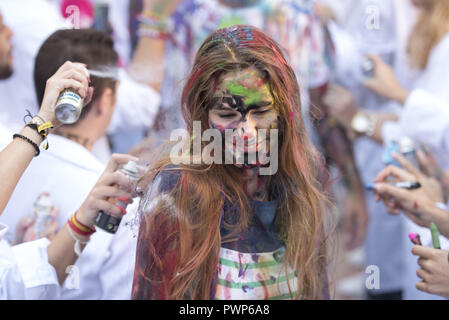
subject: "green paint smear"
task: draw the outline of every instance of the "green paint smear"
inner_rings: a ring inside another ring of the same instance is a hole
[[[246,106],[248,106],[257,102],[261,100],[262,96],[262,93],[252,89],[247,89],[241,85],[237,85],[233,83],[230,83],[228,87],[229,93],[232,95],[242,96],[242,97],[246,98],[244,102]]]
[[[218,27],[218,29],[225,28],[227,28],[235,25],[244,24],[244,22],[242,18],[236,16],[232,16],[228,19],[223,19],[220,23]]]

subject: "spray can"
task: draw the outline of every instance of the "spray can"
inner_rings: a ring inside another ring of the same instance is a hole
[[[55,111],[55,115],[58,120],[63,124],[72,124],[79,120],[84,105],[84,101],[76,90],[72,89],[67,89],[62,91],[56,103]],[[89,76],[89,72],[85,67],[84,70],[88,78]]]
[[[398,151],[410,162],[417,168],[418,168],[418,162],[416,154],[416,148],[414,143],[413,140],[408,137],[404,136],[405,137],[401,137],[398,143]]]
[[[35,219],[34,232],[37,239],[43,237],[47,225],[52,219],[51,213],[53,208],[50,197],[49,193],[42,193],[36,200],[34,204],[34,213]]]
[[[55,111],[55,116],[61,123],[66,124],[72,124],[76,122],[80,117],[83,106],[84,101],[79,94],[75,90],[71,89],[65,89],[60,95],[57,101]]]
[[[122,218],[113,216],[107,213],[101,211],[98,215],[96,221],[96,226],[110,233],[115,234],[120,224]],[[129,177],[132,183],[136,182],[139,178],[138,167],[137,163],[130,161],[119,169],[118,171],[122,173]],[[124,202],[119,200],[109,199],[110,202],[125,209],[128,204]]]

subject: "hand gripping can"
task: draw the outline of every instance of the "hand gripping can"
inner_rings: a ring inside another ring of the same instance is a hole
[[[120,224],[122,217],[116,217],[102,211],[100,211],[97,217],[96,221],[96,225],[107,232],[115,234]],[[136,162],[130,161],[125,165],[121,167],[118,171],[124,174],[130,178],[130,181],[133,185],[139,178],[138,166]],[[119,200],[117,201],[113,199],[107,200],[111,202],[117,206],[126,209],[128,204],[124,202]]]
[[[76,122],[80,117],[83,106],[84,101],[79,94],[75,90],[71,89],[65,89],[60,95],[57,101],[55,112],[56,117],[61,123],[66,124],[72,124]]]
[[[55,115],[58,120],[63,124],[72,124],[78,121],[80,117],[84,105],[84,101],[76,90],[72,89],[66,89],[61,92],[56,103],[55,111]],[[89,76],[89,72],[85,67],[84,70],[88,78]]]

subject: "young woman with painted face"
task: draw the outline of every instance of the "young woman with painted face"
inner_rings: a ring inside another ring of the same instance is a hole
[[[200,121],[202,133],[209,129],[218,130],[218,137],[225,136],[221,142],[225,155],[235,146],[231,163],[195,164],[174,165],[169,157],[162,158],[150,171],[152,182],[140,207],[142,216],[137,248],[135,276],[132,295],[134,299],[262,299],[276,298],[297,299],[319,299],[328,297],[326,266],[325,199],[318,177],[322,166],[305,130],[301,114],[300,94],[295,74],[286,61],[278,45],[261,31],[250,26],[235,26],[213,32],[205,41],[197,53],[194,65],[183,91],[182,110],[190,136],[194,131],[194,121]],[[251,153],[261,152],[261,146],[274,137],[268,133],[263,140],[258,134],[261,129],[277,130],[279,142],[262,151],[270,154],[272,163],[274,153],[278,153],[278,168],[267,175],[260,174],[268,164],[262,165],[249,161]],[[226,130],[236,136],[235,142],[226,138]],[[190,148],[194,143],[194,138],[189,140]]]

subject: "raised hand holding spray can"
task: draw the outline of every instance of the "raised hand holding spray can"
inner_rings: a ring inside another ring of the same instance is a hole
[[[122,217],[113,216],[108,213],[104,212],[100,212],[97,217],[96,222],[96,226],[110,233],[115,234],[120,224]],[[135,184],[139,178],[139,172],[137,163],[133,161],[130,161],[119,169],[118,171],[130,178],[130,183]],[[119,207],[120,207],[124,212],[128,204],[128,203],[120,199],[118,200],[113,199],[107,200]]]
[[[84,100],[75,89],[66,89],[62,91],[56,103],[55,111],[55,115],[58,120],[63,124],[72,124],[76,122],[80,117],[84,104]],[[89,73],[86,67],[83,67],[86,74],[87,78],[89,78]]]

